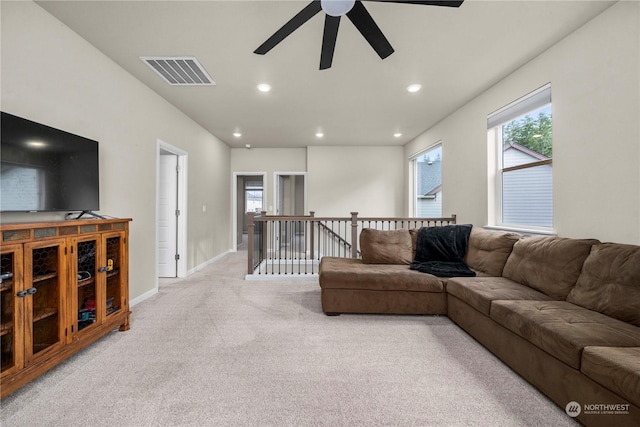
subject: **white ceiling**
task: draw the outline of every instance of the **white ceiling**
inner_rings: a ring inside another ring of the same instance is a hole
[[[403,145],[576,29],[611,5],[616,1],[500,1],[466,0],[460,8],[455,8],[365,1],[364,4],[395,50],[394,54],[382,61],[347,18],[341,20],[332,68],[319,71],[324,14],[318,14],[263,57],[252,52],[310,1],[48,1],[38,3],[134,76],[231,147],[302,147],[314,145]],[[195,56],[216,82],[216,86],[170,86],[140,60],[140,56]],[[256,84],[268,82],[274,88],[267,94],[257,91]],[[408,94],[406,87],[412,83],[422,84],[422,91]],[[321,140],[314,136],[319,130],[326,134]],[[231,135],[236,131],[243,133],[239,139]],[[393,138],[395,132],[401,132],[403,137]]]

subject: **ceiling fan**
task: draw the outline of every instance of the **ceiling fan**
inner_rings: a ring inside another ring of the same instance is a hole
[[[314,0],[304,8],[256,49],[254,53],[264,55],[315,15],[322,11],[326,14],[325,19],[320,62],[320,70],[331,68],[340,20],[344,14],[348,17],[379,56],[382,60],[392,54],[394,50],[363,4],[361,0]],[[367,0],[372,1],[437,6],[460,7],[464,0],[455,1]]]

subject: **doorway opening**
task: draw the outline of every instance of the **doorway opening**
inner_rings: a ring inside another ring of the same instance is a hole
[[[274,172],[275,193],[274,205],[276,209],[275,215],[292,216],[302,216],[306,215],[306,207],[307,203],[306,196],[306,172]],[[276,241],[277,248],[289,247],[304,248],[305,232],[305,223],[298,221],[288,226],[281,227],[277,232]]]
[[[234,200],[233,207],[234,213],[233,217],[234,223],[233,229],[235,230],[233,238],[233,247],[237,250],[241,250],[246,249],[248,224],[247,219],[247,213],[250,212],[258,213],[267,210],[266,206],[266,190],[265,186],[266,180],[266,173],[262,172],[248,172],[238,173],[234,172],[233,187]]]
[[[187,202],[187,153],[158,139],[157,158],[157,180],[156,203],[157,208],[156,243],[157,277],[167,278],[186,277],[186,222],[187,214],[186,210]]]

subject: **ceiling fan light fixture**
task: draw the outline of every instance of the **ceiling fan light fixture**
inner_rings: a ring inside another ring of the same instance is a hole
[[[322,9],[326,14],[331,16],[338,17],[345,15],[352,9],[355,4],[355,0],[321,0],[321,5]]]

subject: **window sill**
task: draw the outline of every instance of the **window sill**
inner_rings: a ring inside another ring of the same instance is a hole
[[[557,236],[557,233],[553,230],[538,229],[534,228],[516,227],[503,226],[491,225],[487,225],[482,228],[492,230],[507,231],[511,232],[515,232],[524,235],[529,235],[552,236]]]

